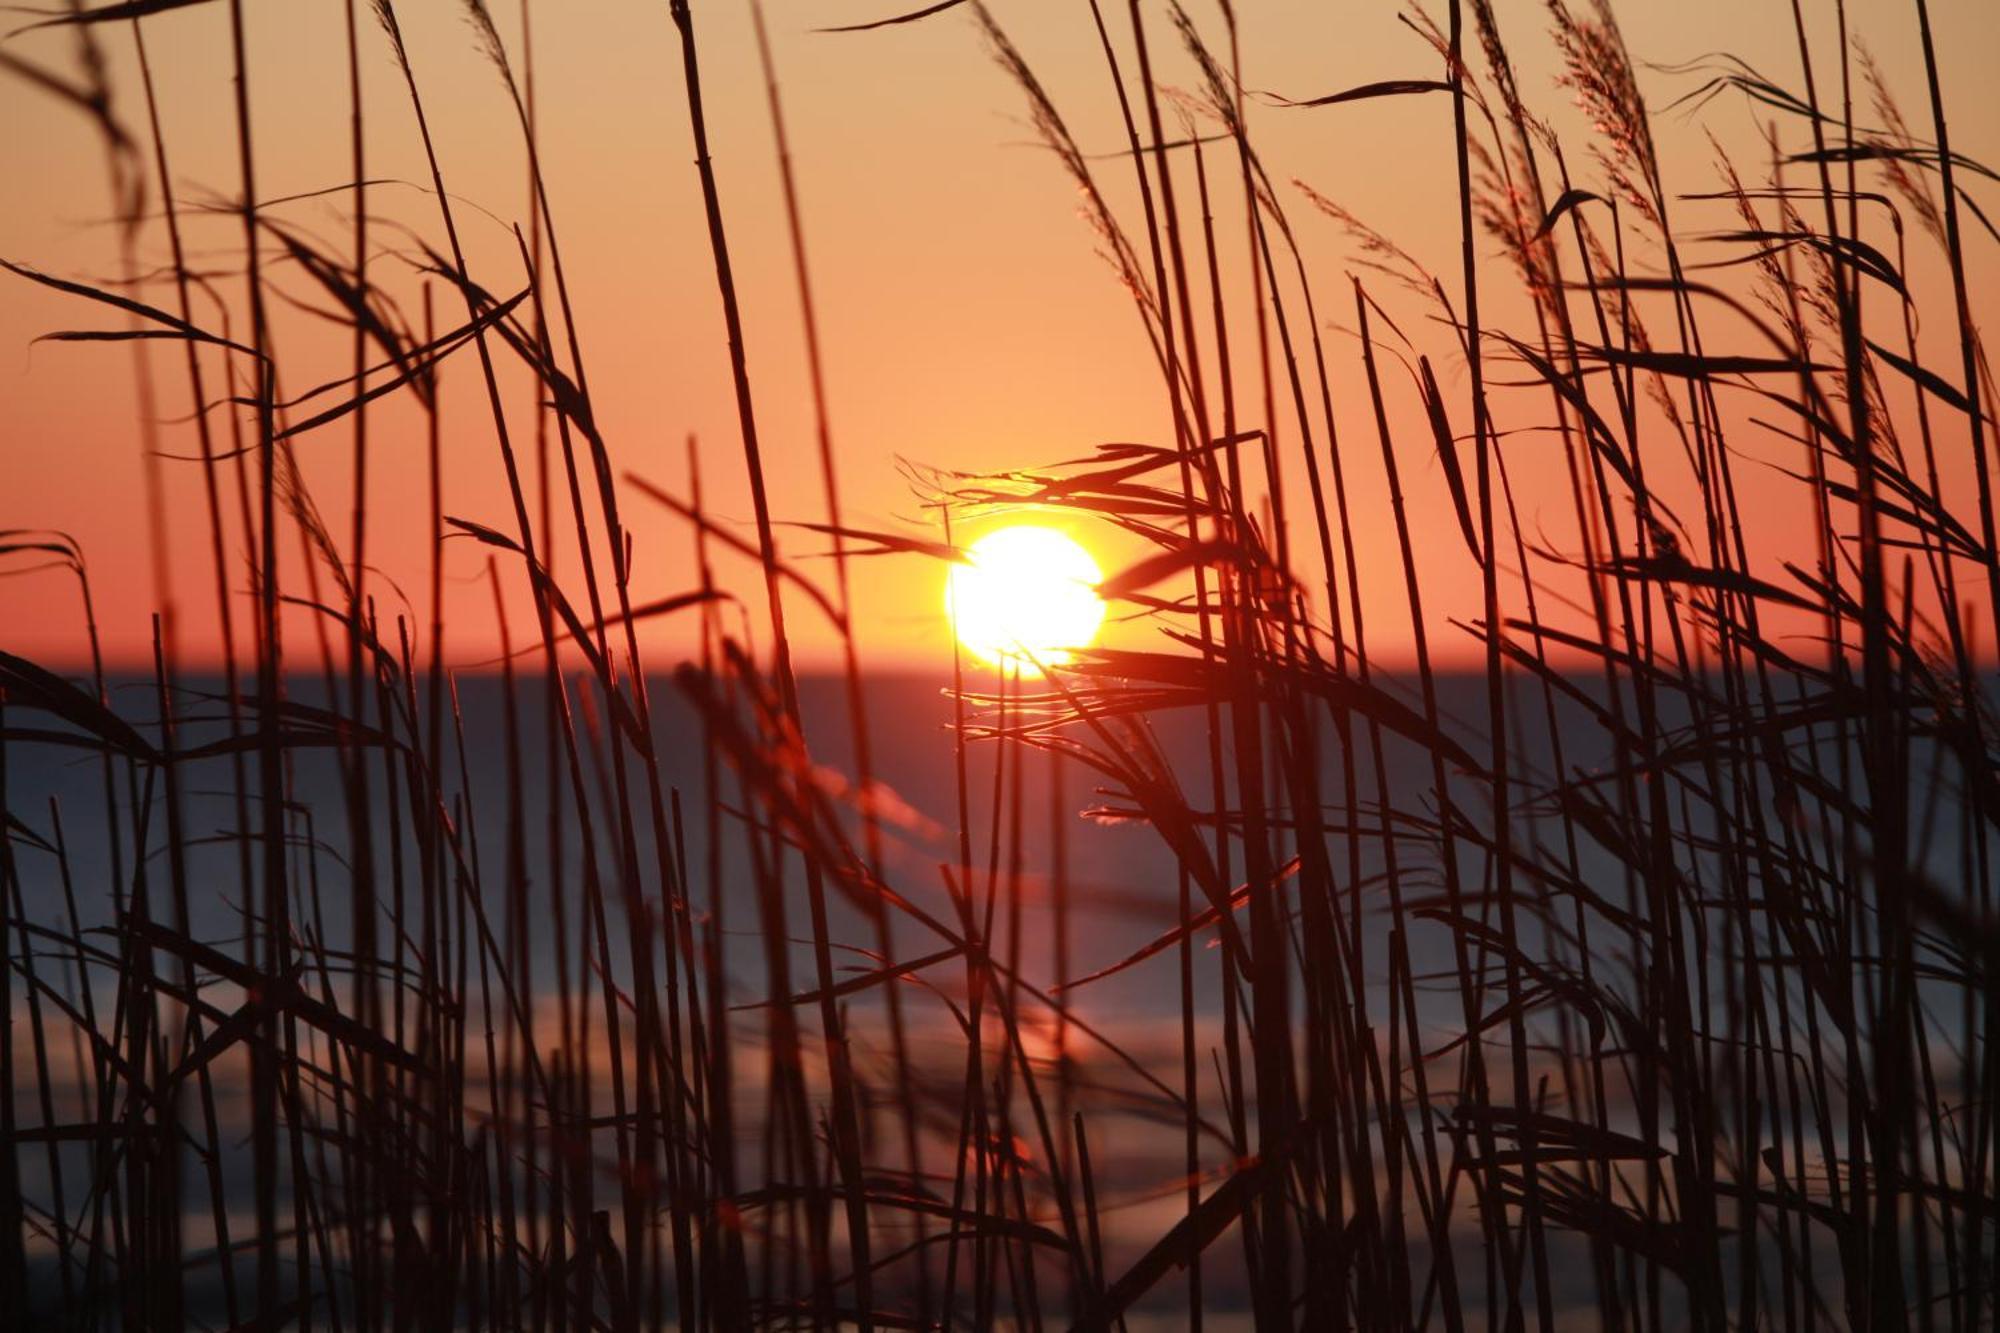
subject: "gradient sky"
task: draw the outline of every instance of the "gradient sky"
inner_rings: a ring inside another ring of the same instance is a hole
[[[805,213],[849,523],[914,531],[921,514],[897,459],[974,470],[1077,457],[1102,440],[1170,441],[1164,402],[1135,315],[1078,217],[1074,189],[1028,128],[1022,100],[963,11],[866,34],[813,31],[897,12],[897,0],[769,0],[768,11]],[[530,11],[543,156],[594,396],[616,465],[684,494],[688,437],[699,440],[711,509],[747,523],[750,514],[718,301],[703,223],[674,28],[658,0],[566,0]],[[120,345],[32,343],[51,329],[119,327],[118,316],[7,276],[0,302],[0,528],[61,528],[86,550],[106,654],[116,663],[146,662],[157,583],[149,553],[135,354]],[[708,109],[777,517],[822,519],[801,337],[768,117],[746,5],[695,0]],[[1305,110],[1254,102],[1250,127],[1275,180],[1301,179],[1385,232],[1438,273],[1454,273],[1457,237],[1449,102],[1437,95]],[[522,285],[507,224],[527,219],[524,155],[502,88],[455,3],[404,4],[403,25],[478,280],[508,294]],[[101,142],[82,115],[0,70],[0,256],[68,276],[110,278],[119,265]],[[265,198],[324,190],[348,179],[348,107],[343,0],[248,5],[257,170]],[[1386,3],[1240,0],[1245,83],[1299,99],[1381,79],[1441,77],[1436,57]],[[1374,650],[1389,661],[1407,656],[1411,638],[1352,335],[1353,241],[1294,194],[1285,200],[1314,272],[1350,457]],[[238,189],[226,8],[209,3],[145,21],[175,190],[184,207],[230,199]],[[1799,83],[1790,4],[1780,0],[1683,0],[1618,7],[1634,56],[1667,67],[1725,48],[1788,86]],[[371,544],[386,618],[399,588],[421,602],[428,557],[421,416],[399,398],[372,414]],[[1123,137],[1086,4],[1004,1],[992,6],[1088,149],[1115,151]],[[368,172],[372,210],[441,240],[410,108],[383,34],[363,17]],[[1955,148],[2000,161],[2000,5],[1984,0],[1932,3]],[[870,663],[934,665],[944,650],[939,566],[900,557],[857,564],[857,617]],[[1443,624],[1477,612],[1478,586],[1420,424],[1404,436],[1414,519],[1441,652],[1464,657],[1471,644]],[[161,465],[181,660],[211,662],[220,646],[198,468],[170,460]],[[445,369],[446,511],[511,528],[509,501],[470,355]],[[57,666],[85,660],[75,582],[47,569],[0,580],[0,646]],[[1713,136],[1754,183],[1765,155],[1753,109],[1728,95],[1658,127],[1674,193],[1715,189]],[[1735,420],[1759,551],[1808,559],[1805,492],[1758,463],[1797,465],[1796,446]],[[1578,175],[1595,172],[1538,3],[1497,4],[1524,91],[1555,123]],[[1930,133],[1913,3],[1867,0],[1847,8],[1919,134]],[[1524,433],[1505,444],[1531,536],[1574,549],[1555,438]],[[451,542],[449,659],[469,666],[497,651],[486,548]],[[636,544],[635,601],[693,585],[686,527],[629,490],[623,499]],[[291,393],[346,372],[346,335],[280,301],[275,332]],[[345,544],[352,437],[343,424],[302,438],[298,455],[319,510]],[[163,344],[150,351],[162,450],[193,452],[180,352]],[[101,28],[123,119],[151,155],[129,25]],[[212,213],[186,223],[197,268],[233,271],[242,236],[234,218]],[[286,206],[283,217],[346,251],[348,199],[338,194]],[[1913,264],[1931,352],[1953,345],[1938,264]],[[73,77],[75,39],[42,31],[12,38],[7,51]],[[1410,296],[1367,274],[1383,302],[1434,357],[1444,344]],[[418,286],[393,251],[411,248],[385,225],[374,262],[414,319]],[[1523,320],[1527,307],[1497,259],[1482,278],[1488,321]],[[1162,84],[1192,86],[1161,7],[1147,6]],[[1648,103],[1663,107],[1699,79],[1642,67]],[[1973,241],[1978,313],[1993,314],[1994,246]],[[793,617],[803,659],[829,661],[831,632],[802,613]],[[1728,205],[1684,203],[1684,232],[1737,226]],[[691,623],[650,626],[656,668],[685,648]],[[1231,267],[1242,274],[1241,201],[1218,200]],[[1391,414],[1404,429],[1421,421],[1407,378],[1390,370]],[[1834,59],[1833,6],[1809,2],[1823,72]],[[1137,227],[1129,170],[1104,162],[1106,191]],[[519,634],[531,625],[526,587],[512,568],[502,576]],[[495,0],[495,19],[521,66],[517,0]],[[142,271],[165,262],[165,230],[152,224],[138,238]],[[1103,534],[1077,529],[1110,570],[1131,550]],[[825,539],[795,528],[782,536],[789,553],[823,552]],[[532,412],[526,385],[510,379],[511,407],[525,436]],[[1221,43],[1219,11],[1196,3],[1195,18]],[[300,274],[278,268],[280,289],[307,298]],[[455,298],[440,292],[440,326],[463,318]],[[1462,367],[1442,371],[1464,417]],[[753,571],[736,563],[724,575],[748,591]]]

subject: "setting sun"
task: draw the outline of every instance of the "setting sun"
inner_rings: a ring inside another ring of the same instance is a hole
[[[967,549],[969,563],[952,565],[946,582],[946,607],[963,647],[985,662],[1013,667],[1025,674],[1039,674],[1038,664],[1061,664],[1070,660],[1069,650],[1089,645],[1102,623],[1105,605],[1095,589],[1103,574],[1088,552],[1068,535],[1047,527],[1020,525],[998,529],[980,538]]]

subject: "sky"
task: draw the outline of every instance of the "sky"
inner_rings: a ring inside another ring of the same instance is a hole
[[[898,13],[898,0],[768,0],[767,11],[807,234],[847,523],[930,536],[906,464],[972,471],[1049,464],[1111,441],[1171,442],[1171,424],[1139,322],[1079,213],[1075,187],[1035,140],[1023,100],[964,9],[866,33],[818,31]],[[675,33],[666,4],[639,0],[496,1],[492,12],[518,71],[532,65],[541,153],[598,417],[617,468],[685,496],[694,442],[710,511],[748,531],[751,509]],[[153,610],[171,604],[177,660],[194,670],[222,649],[205,504],[179,347],[35,340],[53,330],[120,327],[115,313],[0,274],[0,529],[61,529],[84,550],[103,651],[119,667],[151,660]],[[1238,0],[1250,129],[1273,176],[1335,199],[1441,275],[1456,273],[1457,233],[1450,102],[1431,95],[1304,109],[1278,104],[1385,79],[1438,79],[1440,61],[1389,3]],[[768,109],[746,4],[694,0],[706,105],[775,517],[790,525],[824,520],[804,348]],[[272,214],[346,254],[351,214],[345,0],[245,5],[256,172],[262,197],[304,196]],[[509,295],[523,285],[511,227],[528,223],[525,153],[504,89],[456,3],[401,5],[409,52],[477,281]],[[101,140],[87,119],[27,80],[0,68],[0,258],[88,281],[118,277],[122,261]],[[1348,449],[1373,653],[1403,662],[1413,643],[1355,347],[1348,273],[1361,274],[1463,402],[1464,372],[1416,299],[1361,264],[1355,239],[1291,192],[1284,199],[1314,278]],[[238,299],[241,224],[219,209],[239,192],[227,6],[206,2],[144,20],[164,143],[193,263]],[[416,325],[422,300],[410,236],[442,243],[420,139],[388,42],[361,5],[362,82],[373,267]],[[1701,81],[1672,67],[1725,49],[1787,86],[1799,83],[1791,5],[1780,0],[1687,0],[1616,7],[1650,106],[1664,108]],[[370,412],[369,563],[384,622],[402,612],[422,626],[430,547],[423,417],[403,393]],[[1087,3],[1003,0],[991,7],[1087,150],[1114,153],[1124,138]],[[1407,377],[1389,376],[1389,410],[1410,459],[1407,484],[1436,650],[1449,661],[1475,652],[1447,623],[1477,613],[1480,595]],[[870,666],[934,668],[947,652],[939,565],[911,556],[855,561],[855,618]],[[2000,162],[2000,8],[1988,0],[1936,0],[1931,7],[1955,149]],[[446,512],[506,529],[512,512],[475,362],[448,362],[441,408]],[[87,662],[86,623],[73,576],[15,557],[0,584],[0,647],[65,670]],[[1718,150],[1761,176],[1763,112],[1730,95],[1659,121],[1672,193],[1714,190]],[[1772,561],[1806,554],[1806,498],[1771,465],[1797,466],[1796,451],[1745,414],[1734,423],[1757,547]],[[345,375],[350,347],[298,270],[275,266],[273,321],[286,393]],[[1563,135],[1573,169],[1591,185],[1590,133],[1563,87],[1541,3],[1496,3],[1524,93]],[[500,641],[487,547],[447,542],[448,661],[490,665]],[[1930,132],[1914,3],[1863,0],[1847,10],[1918,133]],[[620,499],[634,541],[634,601],[684,593],[696,583],[687,526],[627,485]],[[1529,432],[1504,438],[1530,537],[1575,548],[1557,446]],[[351,507],[352,431],[340,424],[299,437],[296,454],[313,501],[344,550]],[[153,148],[129,24],[99,28],[119,116],[150,160]],[[171,305],[157,180],[148,182],[151,217],[133,240],[143,300]],[[75,79],[74,37],[49,30],[15,34],[0,51]],[[1952,347],[1940,266],[1912,263],[1931,353]],[[1222,172],[1216,208],[1227,282],[1243,290],[1242,207]],[[1161,4],[1143,4],[1162,86],[1194,88]],[[1488,319],[1525,320],[1528,307],[1482,238]],[[836,660],[833,629],[803,611],[791,617],[799,660],[809,668]],[[649,664],[662,668],[690,650],[693,618],[648,624]],[[788,525],[779,541],[807,572],[832,580],[823,535]],[[1973,241],[1974,313],[1992,322],[1996,247]],[[1127,538],[1069,523],[1108,571],[1137,555]],[[1837,53],[1833,5],[1805,3],[1823,78]],[[532,625],[528,587],[512,567],[496,574],[516,635]],[[1136,195],[1125,163],[1100,162],[1110,202],[1136,228]],[[1737,226],[1728,205],[1687,201],[1677,221],[1689,232]],[[725,560],[720,572],[761,634],[753,568]],[[519,377],[503,382],[516,435],[532,440],[534,403]],[[145,499],[151,441],[165,525],[153,533]],[[1126,6],[1109,4],[1121,58],[1132,66]],[[1197,2],[1193,17],[1219,46],[1222,11]],[[307,586],[304,556],[287,551],[286,587]],[[249,610],[231,527],[231,594]],[[577,552],[557,545],[557,577],[574,574]],[[1112,641],[1140,643],[1152,630],[1127,623]],[[440,328],[464,314],[438,291]],[[1236,346],[1254,338],[1238,300]]]

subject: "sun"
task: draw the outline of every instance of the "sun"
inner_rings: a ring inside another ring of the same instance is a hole
[[[962,645],[980,660],[1028,675],[1040,675],[1039,665],[1061,665],[1071,660],[1071,650],[1088,646],[1102,624],[1106,606],[1095,589],[1103,574],[1088,552],[1072,538],[1055,529],[1033,525],[1014,525],[988,532],[966,549],[967,563],[951,565],[946,581],[946,608]]]

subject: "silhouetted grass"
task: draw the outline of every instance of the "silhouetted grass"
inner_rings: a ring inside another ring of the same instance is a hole
[[[198,453],[155,447],[150,387],[140,393],[142,467],[199,466],[207,541],[173,552],[149,481],[159,588],[170,556],[209,564],[221,625],[219,680],[185,674],[164,592],[146,688],[116,695],[100,654],[84,551],[60,533],[0,532],[0,558],[76,576],[94,670],[79,682],[0,650],[1,1067],[0,1276],[8,1328],[1124,1327],[1246,1317],[1260,1327],[1989,1328],[1995,1311],[1995,771],[1988,675],[2000,594],[1988,449],[1995,388],[1975,323],[1967,249],[1997,239],[1977,192],[1994,173],[1951,152],[1927,6],[1916,3],[1933,137],[1920,137],[1845,29],[1830,77],[1797,10],[1801,92],[1724,55],[1672,73],[1696,98],[1744,96],[1772,118],[1769,166],[1668,164],[1610,8],[1548,7],[1564,79],[1593,125],[1585,174],[1522,89],[1487,0],[1406,16],[1434,69],[1271,104],[1272,116],[1394,117],[1403,97],[1448,97],[1460,263],[1441,279],[1322,190],[1273,181],[1251,138],[1234,11],[1089,1],[1124,148],[1094,155],[981,0],[934,5],[837,30],[971,20],[1020,95],[1141,326],[1174,436],[989,476],[908,469],[936,531],[862,531],[844,517],[807,240],[764,12],[753,5],[806,358],[831,586],[779,542],[690,0],[669,3],[729,361],[754,538],[712,516],[700,480],[722,455],[688,441],[685,496],[599,431],[557,218],[542,170],[526,3],[513,52],[481,0],[464,0],[472,37],[507,94],[528,166],[517,271],[475,275],[394,3],[346,4],[348,249],[319,240],[258,194],[242,0],[229,0],[241,267],[222,278],[191,263],[142,35],[167,2],[75,8],[45,18],[78,38],[78,77],[0,58],[99,126],[120,214],[122,274],[96,283],[5,267],[128,322],[51,337],[178,345]],[[1026,674],[954,659],[922,813],[883,780],[922,722],[906,698],[884,720],[849,579],[856,558],[953,561],[964,524],[1014,510],[1075,515],[1148,547],[1101,590],[1155,636]],[[423,617],[369,567],[371,405],[407,395],[422,413],[432,548]],[[434,230],[373,215],[360,87],[371,61],[398,73],[427,161]],[[444,482],[441,378],[472,359],[508,490],[507,516],[456,515]],[[479,675],[447,667],[444,542],[482,543],[504,654]],[[348,374],[300,391],[274,348],[268,305],[298,275],[350,340]],[[1814,517],[1810,540],[1770,557],[1740,479],[1754,429]],[[635,600],[628,496],[692,539],[667,596]],[[1156,845],[1121,898],[1070,872],[1070,849],[1125,825]],[[355,501],[343,536],[319,518],[294,450],[347,437]],[[1442,624],[1422,549],[1462,545],[1480,584],[1476,619]],[[831,625],[842,672],[819,707],[793,669],[787,614]],[[1363,584],[1400,587],[1414,639],[1406,669],[1371,653]],[[1287,210],[1299,196],[1359,247],[1352,272],[1315,273]],[[143,78],[144,136],[115,116],[99,42],[131,39]],[[693,661],[647,662],[638,624],[671,615],[700,623]],[[1563,488],[1525,496],[1508,466],[1526,439],[1561,454]],[[1398,569],[1363,567],[1388,551],[1355,481],[1380,456]],[[1405,490],[1434,457],[1452,513],[1420,532]],[[79,756],[96,764],[87,787],[45,805],[20,797]],[[769,621],[752,624],[723,570],[754,563]],[[1910,277],[1917,246],[1949,279],[1949,312]],[[170,263],[142,278],[136,237],[156,222]],[[1444,635],[1475,642],[1477,677],[1447,672]],[[517,644],[507,584],[528,587],[536,618]],[[1924,314],[1957,355],[1926,363]],[[389,235],[417,286],[380,261]],[[1151,1005],[1092,1005],[1122,985]],[[1130,171],[1137,217],[1110,202]]]

